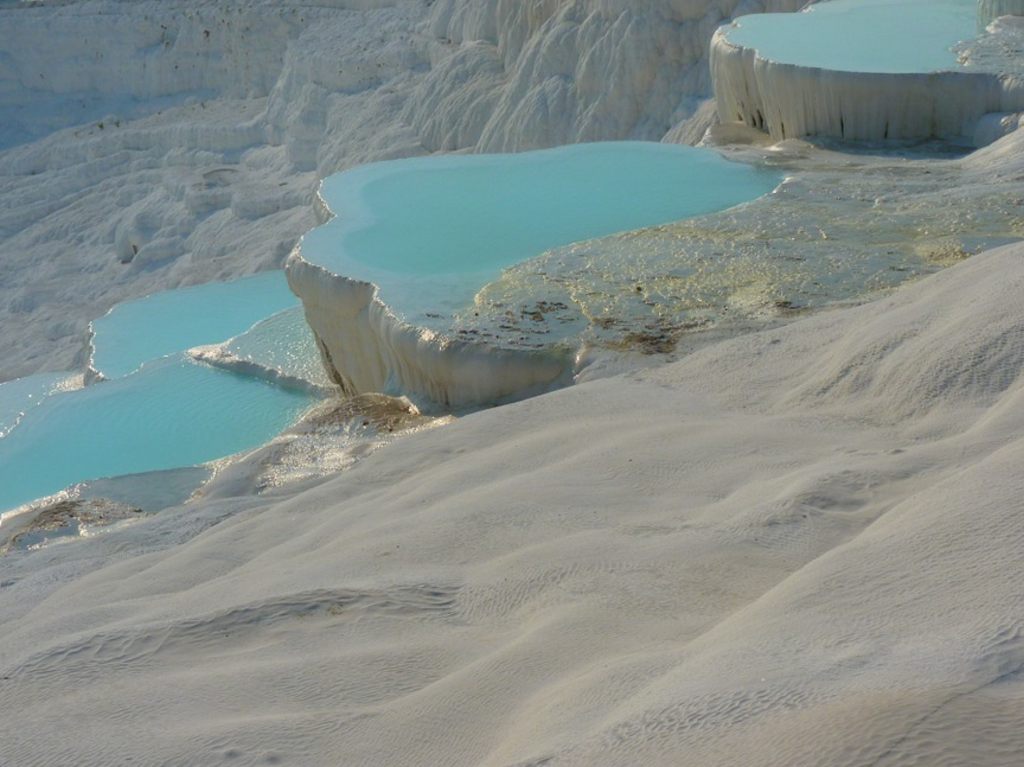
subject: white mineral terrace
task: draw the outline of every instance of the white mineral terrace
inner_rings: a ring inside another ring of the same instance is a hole
[[[1000,135],[990,124],[1024,108],[1024,88],[1019,77],[1009,75],[997,60],[974,66],[962,46],[976,35],[975,18],[986,21],[1008,13],[1024,13],[1024,3],[1001,0],[983,1],[977,9],[969,0],[943,0],[933,3],[922,0],[833,0],[797,14],[743,17],[717,31],[711,42],[711,69],[719,115],[723,122],[740,122],[768,133],[774,138],[817,136],[858,141],[944,139],[981,145]],[[795,46],[795,39],[812,39],[813,44]],[[981,39],[992,33],[981,30]]]

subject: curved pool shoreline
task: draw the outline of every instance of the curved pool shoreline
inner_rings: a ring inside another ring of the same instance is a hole
[[[506,268],[543,254],[548,249],[614,233],[661,224],[737,205],[771,191],[783,177],[779,173],[729,161],[711,150],[641,142],[618,142],[570,146],[512,155],[467,155],[419,158],[363,166],[322,181],[317,207],[336,216],[305,236],[285,264],[290,287],[300,298],[330,378],[349,394],[375,392],[412,397],[422,407],[472,407],[529,395],[570,382],[578,345],[570,338],[551,338],[535,344],[516,334],[455,338],[449,312],[471,310],[476,292]],[[416,174],[418,194],[430,196],[430,172],[457,187],[450,193],[464,207],[437,204],[439,233],[415,230],[369,254],[351,252],[351,240],[376,225],[383,230],[395,225],[372,206],[367,193],[369,186]],[[373,256],[388,249],[391,267],[402,262],[403,246],[413,253],[414,268],[406,274],[374,264]],[[466,272],[466,264],[475,264],[476,247],[500,241],[501,256]],[[468,202],[457,188],[462,173],[471,175],[471,189],[483,192]],[[652,178],[617,175],[619,163],[634,170],[639,163]],[[459,221],[459,214],[475,206],[486,221]],[[536,198],[552,204],[550,211],[538,211]],[[455,268],[429,262],[435,253]],[[577,178],[559,174],[559,167],[583,174]],[[618,206],[611,217],[599,205],[609,203]],[[462,251],[445,250],[448,241],[463,245]],[[567,212],[578,217],[566,223],[557,218]],[[651,199],[658,203],[653,212],[643,208]],[[522,190],[513,189],[510,179],[523,183]]]

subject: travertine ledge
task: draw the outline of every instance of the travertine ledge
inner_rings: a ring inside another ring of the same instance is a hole
[[[376,285],[340,276],[303,258],[297,248],[288,259],[286,272],[290,288],[301,298],[308,324],[312,330],[329,377],[348,395],[376,392],[406,395],[420,404],[459,408],[493,403],[529,395],[569,382],[573,368],[573,357],[567,348],[555,347],[539,351],[501,348],[482,343],[454,340],[437,333],[402,322],[377,296]]]
[[[908,140],[936,138],[972,141],[979,121],[985,114],[1015,112],[1024,109],[1024,86],[1018,79],[991,73],[968,71],[947,71],[927,73],[869,73],[842,71],[780,63],[762,58],[755,48],[738,45],[727,40],[728,26],[717,30],[711,42],[711,71],[720,119],[724,122],[739,122],[764,131],[776,139],[806,136],[818,136],[857,141]]]

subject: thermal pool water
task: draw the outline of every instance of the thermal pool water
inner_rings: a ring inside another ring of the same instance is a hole
[[[191,357],[217,366],[240,372],[254,373],[273,381],[312,392],[329,391],[333,385],[327,377],[308,326],[305,321],[301,307],[294,307],[277,313],[257,323],[244,333],[220,344],[190,349]]]
[[[707,149],[644,142],[613,142],[585,144],[511,155],[450,155],[379,163],[356,168],[324,179],[320,196],[337,217],[307,234],[300,245],[303,258],[336,274],[377,284],[381,300],[407,321],[443,331],[449,329],[435,320],[470,306],[477,290],[500,275],[501,269],[537,256],[549,249],[585,239],[656,225],[733,206],[771,191],[782,179],[777,173],[730,161]]]
[[[119,304],[104,316],[93,322],[93,367],[107,378],[124,376],[139,368],[146,361],[173,354],[198,345],[215,343],[239,335],[269,315],[297,305],[297,298],[290,292],[282,271],[271,271],[233,281],[212,283],[153,294],[144,298]]]
[[[21,421],[27,412],[40,404],[49,396],[66,388],[78,388],[68,380],[74,377],[68,373],[44,373],[0,383],[0,439],[6,437]]]
[[[953,49],[956,44],[976,36],[977,0],[830,0],[795,14],[753,14],[736,19],[726,36],[729,43],[757,50],[761,58],[778,63],[841,71],[883,73],[922,73],[955,69],[959,63]]]
[[[200,364],[184,353],[192,346],[220,342],[246,344],[247,334],[265,335],[259,331],[269,313],[276,317],[298,304],[280,270],[228,282],[214,283],[159,293],[118,305],[92,325],[93,367],[108,381],[80,388],[69,384],[69,373],[36,375],[0,384],[0,512],[60,491],[70,485],[101,478],[194,466],[263,444],[289,425],[314,401],[313,388],[280,387],[269,381],[275,375],[245,375]],[[293,327],[281,337],[292,350],[293,366],[310,371],[318,361],[310,340],[300,338]],[[269,367],[286,354],[263,360]],[[306,354],[302,364],[293,360]]]
[[[263,444],[290,424],[311,404],[311,396],[254,378],[217,370],[176,356],[146,364],[141,370],[126,377],[51,396],[24,414],[19,425],[0,441],[0,464],[4,478],[0,486],[0,510],[11,508],[85,480],[195,465]]]

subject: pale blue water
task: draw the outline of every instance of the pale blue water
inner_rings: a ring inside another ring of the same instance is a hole
[[[710,150],[644,142],[589,143],[515,155],[444,156],[379,163],[333,175],[324,181],[321,194],[338,217],[307,234],[301,247],[304,257],[339,274],[377,283],[383,300],[406,317],[424,312],[457,310],[470,303],[476,290],[500,274],[501,268],[526,260],[554,247],[618,232],[651,226],[729,207],[769,192],[782,178],[776,173],[730,162]]]
[[[976,37],[977,0],[832,0],[813,6],[806,12],[758,14],[741,17],[727,35],[729,41],[747,47],[755,48],[763,58],[783,63],[845,71],[885,73],[917,73],[956,69],[957,61],[952,49],[955,43]]]
[[[182,351],[191,347],[224,341],[243,332],[259,321],[274,313],[297,305],[298,301],[288,288],[283,271],[276,270],[229,282],[213,283],[154,294],[141,299],[117,305],[107,315],[94,321],[94,367],[109,378],[126,375],[147,361]]]
[[[323,368],[319,353],[301,307],[295,307],[278,313],[256,324],[246,332],[232,339],[225,347],[236,359],[294,378],[325,387],[330,385]]]
[[[0,438],[4,437],[19,424],[25,414],[38,405],[53,392],[61,388],[61,384],[69,378],[69,373],[44,373],[0,383]]]
[[[263,444],[293,422],[312,401],[309,396],[251,378],[191,363],[178,356],[151,363],[135,374],[66,393],[54,394],[26,413],[18,427],[0,441],[0,510],[8,509],[84,480],[195,465]]]
[[[74,391],[61,392],[59,385],[69,374],[43,374],[0,384],[0,511],[61,490],[71,484],[107,477],[193,466],[263,444],[293,422],[313,399],[307,394],[283,389],[258,379],[191,363],[181,353],[192,346],[222,342],[260,323],[269,315],[297,306],[281,270],[227,282],[163,292],[117,306],[94,323],[94,366],[111,380]],[[297,345],[296,332],[275,334],[272,329],[255,337],[279,336],[277,358],[300,357],[309,350]]]

